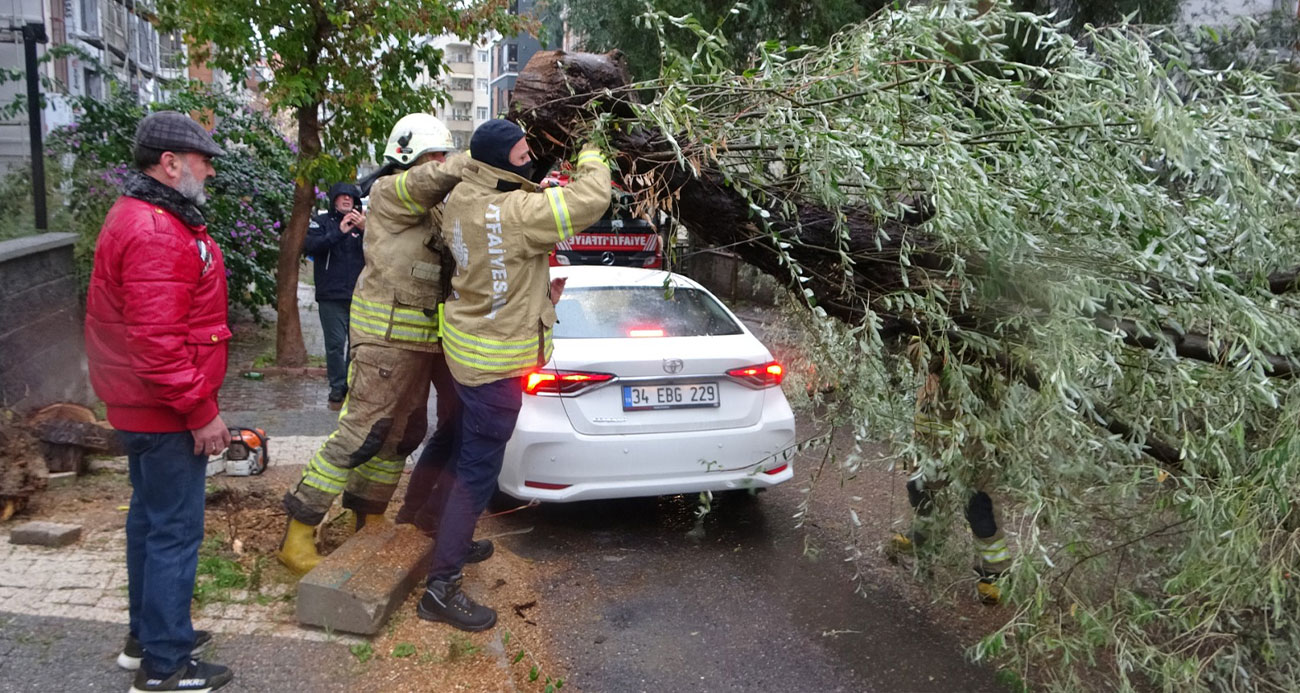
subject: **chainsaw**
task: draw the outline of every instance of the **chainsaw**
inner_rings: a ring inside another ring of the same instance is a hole
[[[224,473],[230,476],[250,476],[263,474],[269,462],[269,437],[263,429],[237,428],[230,428],[230,442],[224,454]]]

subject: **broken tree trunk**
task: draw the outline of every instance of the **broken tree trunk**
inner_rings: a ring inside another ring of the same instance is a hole
[[[681,166],[669,140],[655,130],[637,129],[616,134],[611,144],[618,152],[622,179],[651,206],[664,207],[698,240],[709,246],[725,246],[794,291],[807,289],[828,314],[853,324],[861,322],[869,309],[878,312],[882,334],[915,332],[908,320],[885,313],[870,304],[873,299],[908,286],[925,286],[931,273],[945,269],[944,259],[927,251],[931,243],[917,227],[929,215],[924,202],[915,201],[897,217],[883,217],[864,209],[847,209],[843,216],[812,204],[796,203],[797,213],[787,218],[773,207],[765,219],[754,211],[775,202],[748,199],[727,183],[722,172],[709,167],[702,151],[687,143],[679,143],[699,170],[699,175]],[[627,117],[638,96],[628,88],[630,77],[619,51],[601,55],[560,51],[536,52],[517,80],[511,117],[526,126],[534,154],[543,168],[569,155],[588,129],[585,123],[598,111]],[[786,251],[799,262],[808,281],[800,284],[783,264],[778,243],[791,243]],[[904,280],[899,257],[907,252],[912,274]],[[845,267],[844,257],[852,258],[853,267]]]

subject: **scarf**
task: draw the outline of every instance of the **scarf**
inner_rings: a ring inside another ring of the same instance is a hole
[[[206,225],[202,211],[189,199],[176,190],[141,172],[132,171],[128,176],[123,186],[123,195],[156,205],[171,213],[191,228],[198,228]]]

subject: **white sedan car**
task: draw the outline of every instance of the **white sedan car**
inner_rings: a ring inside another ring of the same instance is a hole
[[[524,402],[499,478],[499,490],[517,499],[556,502],[764,488],[791,480],[795,441],[794,415],[781,389],[783,369],[766,348],[712,294],[689,278],[656,270],[595,266],[552,267],[552,276],[568,278],[558,308],[553,360],[526,376]]]

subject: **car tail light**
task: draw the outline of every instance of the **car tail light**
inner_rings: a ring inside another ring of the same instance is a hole
[[[765,474],[771,475],[775,475],[779,474],[783,472],[788,468],[788,464],[783,464],[778,467],[764,471]]]
[[[635,338],[660,337],[664,337],[664,329],[655,327],[635,327],[628,330],[628,336]]]
[[[784,370],[781,364],[775,360],[767,363],[748,366],[727,371],[727,375],[753,387],[764,388],[781,385],[784,375]]]
[[[578,394],[593,385],[611,380],[615,377],[611,374],[584,372],[545,370],[537,369],[524,376],[524,390],[526,394],[537,395],[548,394],[569,396]]]

